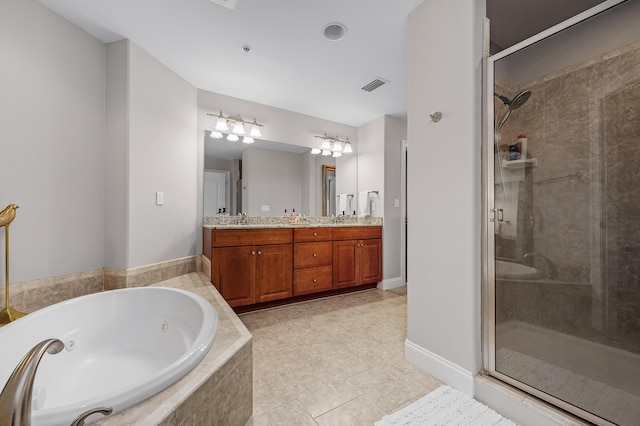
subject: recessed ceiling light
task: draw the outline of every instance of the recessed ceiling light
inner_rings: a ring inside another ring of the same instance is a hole
[[[333,22],[326,25],[322,28],[322,33],[325,38],[330,41],[338,41],[344,38],[347,33],[347,29],[345,25],[337,22]]]
[[[251,48],[250,46],[245,44],[246,45],[241,46],[241,48],[244,53],[248,53],[251,52]]]

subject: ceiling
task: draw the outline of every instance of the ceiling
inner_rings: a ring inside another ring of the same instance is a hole
[[[106,44],[126,37],[197,88],[353,126],[359,126],[383,115],[406,119],[407,15],[424,0],[178,0],[37,0]],[[487,0],[487,13],[492,23],[492,41],[503,49],[602,1],[594,0]],[[329,41],[323,37],[323,26],[335,22],[345,24],[347,34],[341,41]],[[387,82],[369,93],[361,88],[377,78]],[[220,4],[235,5],[233,10]],[[251,112],[224,111],[231,114]],[[243,50],[243,46],[251,47],[248,53]]]

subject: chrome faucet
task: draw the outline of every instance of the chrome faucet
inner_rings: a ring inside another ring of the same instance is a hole
[[[237,224],[240,225],[247,225],[249,222],[246,212],[243,212],[238,214],[238,219]]]
[[[531,266],[537,267],[537,259],[542,259],[545,264],[545,269],[544,273],[546,278],[553,279],[557,277],[557,269],[554,263],[547,257],[537,253],[532,252],[523,254],[523,259],[533,258],[533,265]]]
[[[41,359],[45,352],[52,354],[58,354],[64,347],[64,343],[58,339],[52,338],[40,342],[29,351],[16,367],[0,394],[0,426],[19,426],[31,424],[31,418],[33,385],[37,369]]]

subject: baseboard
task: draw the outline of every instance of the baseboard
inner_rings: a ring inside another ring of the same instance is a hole
[[[415,344],[407,339],[405,342],[405,359],[442,381],[446,384],[470,396],[474,397],[474,376],[471,372],[448,360]]]
[[[379,282],[377,288],[383,290],[389,290],[405,286],[405,283],[402,277],[393,277],[395,278],[385,279]]]

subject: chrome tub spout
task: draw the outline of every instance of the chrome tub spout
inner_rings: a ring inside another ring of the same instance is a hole
[[[46,351],[51,354],[58,354],[64,347],[63,341],[53,338],[42,341],[30,350],[20,362],[14,370],[0,394],[0,426],[22,426],[31,424],[31,418],[33,385],[37,369],[41,359]]]

